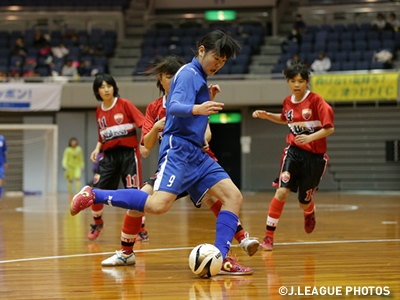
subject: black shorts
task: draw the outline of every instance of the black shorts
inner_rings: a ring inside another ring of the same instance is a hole
[[[98,172],[95,176],[94,183],[94,187],[102,189],[109,189],[114,190],[118,188],[119,184],[119,180],[121,180],[125,188],[140,188],[142,180],[141,173],[141,163],[139,151],[135,148],[123,147],[118,147],[113,149],[109,149],[105,151],[103,156],[99,161],[98,168]]]
[[[282,157],[278,188],[279,187],[289,188],[293,192],[297,192],[299,189],[298,199],[300,203],[307,204],[312,200],[312,196],[316,191],[327,166],[329,158],[326,154],[315,154],[293,146],[288,146],[285,150]]]

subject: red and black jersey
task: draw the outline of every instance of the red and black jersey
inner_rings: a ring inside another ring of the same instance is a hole
[[[281,117],[282,120],[286,121],[290,129],[290,133],[287,136],[286,140],[288,144],[305,150],[314,153],[323,154],[327,151],[326,138],[313,141],[309,144],[301,145],[295,143],[295,136],[302,134],[310,134],[319,130],[325,127],[334,127],[334,114],[331,106],[322,99],[322,97],[317,94],[308,91],[301,101],[295,101],[294,95],[289,96],[284,99]]]
[[[102,150],[104,151],[111,148],[121,147],[119,146],[134,148],[138,146],[138,142],[136,128],[142,128],[144,121],[144,115],[130,101],[122,98],[116,98],[112,106],[106,109],[101,104],[96,111],[96,117],[98,125],[98,141],[102,143]]]
[[[148,105],[146,109],[146,111],[145,120],[142,129],[142,137],[141,144],[143,145],[144,141],[143,140],[145,135],[149,132],[150,132],[154,125],[158,121],[166,116],[165,100],[165,96],[162,96]],[[162,131],[159,131],[158,138],[160,142],[161,138]]]
[[[143,146],[144,140],[144,136],[150,132],[154,125],[158,121],[166,116],[166,109],[165,104],[166,100],[164,95],[148,105],[146,109],[145,121],[144,122],[142,129],[142,138],[141,143]],[[212,152],[210,148],[206,153],[212,158],[216,161],[218,161],[213,152]],[[162,138],[162,129],[158,134],[159,143],[160,142]]]

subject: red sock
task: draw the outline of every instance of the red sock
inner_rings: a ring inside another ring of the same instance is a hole
[[[274,236],[274,232],[278,223],[280,217],[282,213],[285,203],[286,202],[280,201],[275,197],[274,196],[270,204],[268,214],[266,225],[266,235],[272,237]]]
[[[314,211],[314,200],[311,200],[310,205],[307,209],[304,210],[304,213],[305,215],[310,214]]]
[[[238,223],[235,235],[234,234],[234,238],[238,241],[239,244],[245,237],[245,233],[246,233],[241,224],[240,220],[238,220]]]
[[[217,200],[210,208],[210,209],[214,214],[217,218],[218,217],[219,211],[220,211],[222,206],[222,202],[219,200]]]
[[[104,207],[104,204],[93,204],[91,208],[92,208],[92,213],[94,220],[95,225],[99,225],[103,224],[102,216],[102,212]]]
[[[134,245],[135,239],[137,235],[140,230],[142,223],[142,217],[132,217],[127,214],[126,212],[122,228],[121,237],[121,250],[123,250],[125,254],[130,254],[132,251]]]

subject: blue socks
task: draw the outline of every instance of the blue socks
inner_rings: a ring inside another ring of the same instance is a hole
[[[94,204],[104,204],[112,206],[117,207],[134,210],[141,212],[144,212],[144,207],[147,199],[149,195],[141,190],[133,189],[106,190],[94,189],[92,191],[95,195],[95,199]]]
[[[221,252],[224,259],[225,259],[230,249],[231,243],[237,228],[238,220],[238,216],[231,212],[226,210],[221,210],[218,215],[216,223],[216,236],[215,245]]]

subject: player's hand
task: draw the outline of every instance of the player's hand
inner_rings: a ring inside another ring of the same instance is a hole
[[[148,150],[145,146],[141,145],[140,144],[139,148],[141,156],[144,158],[148,157],[148,156],[150,152],[150,150]]]
[[[268,113],[266,111],[262,110],[257,110],[253,112],[252,115],[253,118],[267,119],[268,117]]]
[[[212,85],[209,85],[208,90],[209,88],[210,97],[210,101],[213,101],[216,95],[217,94],[221,92],[220,86],[218,84],[214,85],[210,84]]]
[[[224,103],[217,102],[213,101],[207,101],[199,105],[194,105],[193,110],[193,114],[196,115],[205,115],[216,114],[223,109]]]
[[[92,162],[97,162],[97,157],[99,153],[99,150],[96,149],[91,153],[90,158]]]
[[[310,135],[300,134],[302,135],[297,135],[295,138],[295,143],[297,144],[304,145],[309,143],[313,140],[312,139]]]
[[[164,117],[158,121],[154,124],[154,128],[155,127],[159,130],[163,130],[165,125],[165,122],[166,118]]]
[[[206,152],[210,149],[209,145],[207,141],[205,141],[205,145],[202,147],[202,151],[205,152]]]
[[[9,169],[8,168],[8,163],[4,163],[3,165],[5,170]]]

